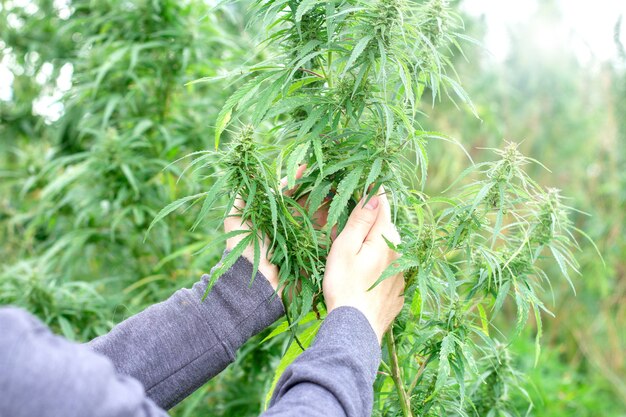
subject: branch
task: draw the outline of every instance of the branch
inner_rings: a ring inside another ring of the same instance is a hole
[[[410,394],[408,395],[412,394],[418,383],[420,381],[427,364],[429,363],[432,357],[432,354],[425,358],[424,359],[422,363],[421,363],[417,373],[410,385],[407,392]]]
[[[320,78],[324,79],[326,78],[322,75],[311,70],[310,70],[303,68],[299,68],[299,70],[304,72],[307,73],[311,74]]]
[[[404,417],[413,417],[411,410],[410,397],[407,393],[402,380],[401,370],[399,364],[398,356],[392,329],[391,327],[385,335],[385,343],[389,352],[391,364],[391,376],[393,380],[400,399],[400,404]]]

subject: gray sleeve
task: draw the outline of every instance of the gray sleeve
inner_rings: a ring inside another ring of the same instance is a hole
[[[164,302],[155,305],[121,323],[108,334],[93,341],[87,346],[73,343],[54,335],[40,322],[28,313],[15,308],[0,308],[0,415],[13,417],[48,416],[142,417],[167,416],[162,408],[171,407],[221,370],[234,359],[236,349],[249,337],[267,326],[283,313],[282,303],[274,295],[270,284],[259,274],[249,288],[252,265],[244,258],[239,258],[235,264],[216,284],[205,302],[201,302],[208,279],[207,275],[190,290],[180,290]],[[339,308],[327,316],[313,345],[288,367],[278,383],[269,409],[263,416],[368,416],[372,408],[372,385],[380,359],[380,349],[373,331],[363,314],[352,308]]]
[[[375,334],[365,316],[357,309],[350,307],[341,307],[331,312],[325,319],[313,344],[287,368],[277,384],[269,409],[261,417],[311,417],[315,416],[334,417],[362,417],[371,415],[373,404],[373,385],[381,358],[381,349]]]
[[[135,379],[117,373],[111,361],[104,356],[96,354],[83,346],[54,335],[37,319],[20,308],[0,308],[0,416],[15,417],[86,417],[167,417],[166,413],[145,395],[143,386]]]
[[[233,266],[219,278],[205,300],[201,301],[206,289],[210,275],[206,275],[190,289],[179,290],[164,302],[156,304],[119,324],[109,333],[90,342],[91,349],[109,358],[119,373],[131,376],[141,382],[150,398],[163,409],[171,408],[221,371],[234,360],[237,349],[249,338],[267,327],[284,313],[282,303],[265,277],[259,271],[250,286],[253,265],[245,258],[239,257]]]
[[[153,306],[119,324],[109,334],[93,340],[89,345],[80,345],[54,335],[37,319],[25,311],[15,308],[0,308],[0,416],[23,417],[86,417],[167,417],[163,408],[170,408],[233,361],[237,348],[251,336],[269,325],[283,313],[283,306],[267,280],[259,272],[251,285],[252,264],[241,256],[236,262],[218,281],[205,301],[201,302],[209,277],[205,275],[191,290],[179,290],[167,300]]]

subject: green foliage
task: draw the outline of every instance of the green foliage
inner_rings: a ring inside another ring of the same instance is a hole
[[[621,150],[625,143],[619,129],[623,122],[623,64],[593,61],[589,63],[579,60],[573,44],[548,49],[537,35],[537,25],[562,26],[558,14],[547,16],[539,10],[533,18],[511,30],[511,51],[504,61],[469,56],[470,63],[457,62],[460,78],[473,80],[466,86],[478,108],[482,121],[457,117],[452,107],[444,103],[432,111],[427,126],[446,126],[451,135],[473,139],[475,147],[499,147],[503,137],[525,138],[518,148],[524,153],[538,157],[550,167],[551,173],[536,165],[527,165],[527,171],[537,182],[558,187],[569,197],[563,202],[583,211],[571,210],[568,217],[570,226],[585,230],[596,243],[602,257],[598,256],[593,243],[585,238],[580,241],[581,251],[575,254],[581,279],[573,279],[578,293],[575,297],[567,280],[549,282],[553,297],[543,299],[557,318],[542,321],[542,352],[535,369],[528,340],[536,337],[535,319],[528,322],[530,329],[511,343],[510,349],[518,359],[514,363],[528,376],[527,389],[535,406],[529,415],[543,416],[562,415],[601,415],[621,416],[624,412],[624,362],[616,359],[626,345],[626,340],[620,329],[624,327],[624,286],[623,261],[626,247],[619,231],[624,229],[624,159]],[[430,172],[427,190],[434,193],[448,186],[463,165],[461,153],[451,156],[449,150],[435,143],[430,149],[431,158],[441,163]],[[559,263],[538,259],[549,277],[559,273]],[[502,324],[513,321],[516,311],[505,306],[496,321]],[[469,30],[478,38],[485,25],[475,21]],[[523,398],[516,402],[518,411],[524,415]],[[478,162],[485,159],[477,152],[471,152]]]
[[[231,253],[233,260],[254,237],[271,239],[272,262],[280,267],[279,279],[289,293],[298,292],[298,296],[288,304],[287,315],[294,334],[299,334],[298,323],[316,305],[323,309],[321,279],[330,243],[330,228],[337,226],[340,233],[350,209],[366,194],[370,185],[375,193],[383,182],[392,198],[403,242],[394,248],[402,256],[377,281],[403,271],[407,281],[406,302],[417,307],[399,320],[397,338],[388,338],[390,368],[397,395],[378,389],[376,398],[382,410],[389,410],[398,401],[403,415],[442,415],[479,413],[485,407],[467,396],[467,384],[482,384],[475,361],[501,353],[485,330],[507,302],[515,303],[517,314],[513,337],[521,332],[532,311],[537,323],[537,353],[541,334],[541,310],[551,314],[540,298],[550,286],[550,280],[537,261],[550,255],[570,283],[570,270],[577,272],[573,227],[557,190],[541,188],[524,170],[534,160],[523,156],[515,143],[495,152],[497,159],[467,168],[460,179],[466,184],[446,197],[433,198],[408,186],[415,183],[415,172],[426,170],[428,139],[443,136],[422,130],[416,105],[427,88],[433,99],[450,90],[470,105],[467,96],[447,72],[451,71],[452,46],[459,50],[457,29],[462,25],[445,2],[435,0],[419,4],[382,0],[372,3],[356,1],[257,1],[252,10],[270,29],[263,43],[272,56],[258,66],[240,70],[235,78],[242,86],[228,99],[217,118],[215,146],[235,120],[242,126],[231,133],[228,149],[200,155],[192,164],[223,180],[222,188],[204,196],[206,205],[218,201],[216,194],[225,193],[230,209],[237,194],[247,203],[240,216],[256,226]],[[323,203],[323,192],[334,190],[325,228],[316,227],[312,215]],[[284,197],[276,182],[285,160],[289,187],[299,186],[296,196]],[[164,208],[157,221],[177,206],[199,196],[188,196]],[[295,171],[300,162],[307,162],[307,174],[296,182]],[[296,348],[292,345],[284,361],[290,361]],[[296,201],[307,195],[304,210]],[[416,354],[424,358],[419,365],[411,358]],[[255,265],[261,257],[256,246]],[[275,143],[268,147],[269,137],[275,137]],[[280,366],[275,379],[283,372]]]
[[[0,103],[0,302],[22,305],[68,338],[84,341],[108,330],[114,323],[190,283],[213,265],[227,236],[216,232],[238,193],[247,201],[241,216],[257,225],[228,260],[232,262],[246,243],[268,235],[281,281],[298,294],[288,306],[288,320],[243,346],[235,365],[174,409],[171,415],[258,415],[282,370],[308,343],[325,312],[320,291],[330,231],[314,223],[312,214],[333,195],[331,221],[341,230],[351,208],[385,183],[402,236],[399,259],[379,279],[404,271],[408,301],[387,339],[376,387],[375,416],[623,415],[623,354],[624,200],[623,117],[607,122],[610,111],[619,116],[624,105],[624,70],[620,65],[595,75],[565,52],[545,55],[526,32],[514,32],[511,55],[505,63],[485,63],[471,47],[467,64],[459,45],[470,40],[455,9],[443,1],[262,1],[211,8],[201,1],[70,1],[68,7],[46,0],[0,4],[0,59],[13,74],[12,98]],[[33,112],[33,103],[53,95],[61,107],[52,117]],[[571,237],[582,229],[598,242],[606,267],[586,237],[578,246]],[[290,197],[283,196],[277,179],[283,174],[299,189]],[[451,137],[434,131],[442,129],[459,138],[477,164],[471,164]],[[457,104],[479,114],[482,120],[458,114]],[[524,154],[536,156],[554,171],[553,175]],[[525,139],[520,145],[502,144],[502,137]],[[571,200],[540,184],[557,184]],[[295,180],[296,167],[308,164],[304,178]],[[568,281],[575,281],[579,296],[574,298]],[[477,22],[464,18],[471,32]],[[62,72],[72,85],[61,85]],[[593,213],[590,218],[569,206]],[[249,5],[251,20],[242,16]],[[545,320],[549,309],[557,318]]]
[[[59,275],[54,273],[47,259],[43,258],[36,261],[25,261],[8,268],[0,274],[0,305],[19,305],[36,315],[43,318],[48,326],[72,340],[87,340],[103,333],[112,325],[108,318],[105,300],[92,286],[84,282],[64,282]]]
[[[9,214],[9,221],[1,224],[15,246],[4,259],[7,264],[24,257],[36,263],[42,255],[56,273],[62,271],[62,279],[69,281],[87,276],[111,277],[113,295],[139,278],[155,281],[172,279],[177,269],[183,267],[179,256],[188,257],[200,235],[185,233],[193,223],[185,216],[162,223],[144,243],[143,236],[162,203],[177,196],[176,177],[182,171],[177,167],[163,172],[172,159],[205,145],[202,119],[212,108],[212,99],[202,99],[198,93],[189,98],[191,90],[183,84],[204,74],[214,59],[223,65],[229,61],[221,58],[226,48],[231,56],[246,45],[233,43],[225,46],[241,24],[222,13],[227,18],[221,26],[213,24],[222,18],[216,14],[209,19],[198,20],[196,16],[208,13],[210,7],[197,3],[182,4],[168,1],[126,3],[112,0],[98,3],[83,1],[72,1],[70,19],[60,17],[63,12],[45,0],[31,7],[9,6],[1,11],[5,14],[34,14],[48,31],[58,24],[52,39],[66,49],[53,53],[37,42],[25,44],[19,36],[7,35],[3,54],[15,61],[15,69],[31,75],[46,65],[54,67],[49,83],[53,86],[60,68],[71,67],[72,88],[63,98],[64,115],[55,123],[41,117],[34,127],[22,132],[7,130],[27,123],[3,118],[2,132],[12,138],[14,145],[3,159],[9,169],[0,174],[8,180],[0,186],[10,197],[0,203],[0,212]],[[158,299],[159,286],[152,286],[136,300],[140,303]],[[173,248],[190,248],[165,264],[157,262],[171,253]],[[203,191],[193,182],[177,184],[186,192],[199,193]],[[101,260],[89,262],[83,254],[104,253]],[[29,97],[20,97],[19,103],[36,100],[38,92]],[[187,272],[199,275],[203,269],[195,264]],[[14,94],[21,94],[19,83],[14,83]],[[33,133],[39,127],[44,134]],[[44,36],[32,31],[32,36]]]

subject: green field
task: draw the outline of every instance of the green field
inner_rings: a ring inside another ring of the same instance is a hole
[[[196,223],[202,204],[179,208],[148,229],[160,211],[175,200],[211,189],[216,168],[195,166],[190,153],[214,149],[216,129],[222,131],[222,149],[234,140],[237,130],[250,121],[244,111],[226,127],[219,112],[243,83],[231,75],[274,58],[275,48],[258,46],[267,35],[267,23],[255,17],[247,0],[215,8],[204,1],[145,0],[57,1],[38,0],[22,2],[0,1],[0,304],[15,304],[33,313],[60,335],[82,342],[104,333],[120,321],[184,287],[189,287],[218,261],[224,244],[208,245],[221,235],[220,221],[228,200],[222,197]],[[561,189],[578,244],[572,251],[578,271],[543,257],[537,261],[549,279],[541,298],[553,315],[542,312],[541,350],[536,363],[538,325],[533,313],[519,335],[513,333],[520,316],[515,303],[506,303],[493,322],[491,337],[501,328],[511,365],[521,375],[501,397],[502,409],[489,415],[626,417],[626,50],[626,26],[617,17],[604,23],[614,28],[615,36],[605,38],[613,57],[582,59],[570,42],[546,48],[547,40],[536,36],[538,21],[558,29],[563,22],[556,2],[538,9],[525,22],[508,27],[509,47],[505,57],[491,57],[482,45],[490,28],[486,20],[467,13],[462,2],[452,2],[451,9],[464,23],[459,40],[464,56],[455,47],[440,53],[449,56],[449,75],[463,86],[472,104],[453,87],[436,91],[436,82],[425,80],[414,110],[422,132],[436,132],[422,142],[429,161],[419,192],[437,199],[450,187],[471,184],[471,175],[455,182],[468,167],[495,160],[493,149],[504,149],[509,142],[519,143],[519,152],[540,162],[523,167],[539,187]],[[262,409],[275,372],[289,342],[287,334],[260,343],[269,330],[248,342],[230,367],[171,411],[172,416],[256,416]],[[393,396],[384,397],[389,383],[381,378],[377,386],[377,416],[401,415]],[[477,415],[478,411],[446,409],[442,395],[442,408],[414,415]],[[281,113],[272,122],[265,122],[264,143],[272,145]],[[362,57],[352,51],[348,63],[358,63]],[[282,174],[286,175],[290,155],[285,155]],[[269,160],[278,156],[281,149],[266,153]],[[575,289],[561,275],[567,270]],[[403,183],[408,190],[418,185]]]

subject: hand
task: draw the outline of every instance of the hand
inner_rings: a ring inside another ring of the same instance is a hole
[[[267,279],[280,296],[282,292],[282,288],[278,288],[278,268],[270,262],[266,255],[271,243],[267,235],[262,243],[260,241],[260,248],[261,254],[260,259],[259,270],[263,276]],[[239,215],[245,206],[245,202],[237,196],[228,216],[224,221],[224,225],[225,233],[237,230],[252,230],[252,225],[248,222],[242,223],[240,215]],[[319,227],[323,227],[326,223],[328,212],[328,205],[324,204],[311,218]],[[227,240],[226,245],[227,249],[231,250],[245,237],[242,235],[237,235]],[[250,244],[241,255],[254,264],[254,245]],[[298,167],[296,174],[296,179],[300,179],[308,166],[305,164]],[[280,180],[280,188],[283,189],[288,185],[287,176]],[[284,194],[288,196],[292,196],[298,187],[294,187],[293,189],[285,190]],[[306,195],[297,201],[300,205],[304,205],[306,201]]]
[[[327,260],[323,286],[323,291],[328,312],[342,306],[351,306],[360,310],[367,318],[381,343],[383,334],[401,310],[404,300],[404,275],[400,273],[384,280],[372,289],[368,291],[382,273],[399,255],[388,247],[382,236],[396,244],[400,243],[400,237],[391,220],[390,204],[381,186],[379,194],[372,197],[364,208],[362,200],[352,212],[343,230],[333,243]]]

